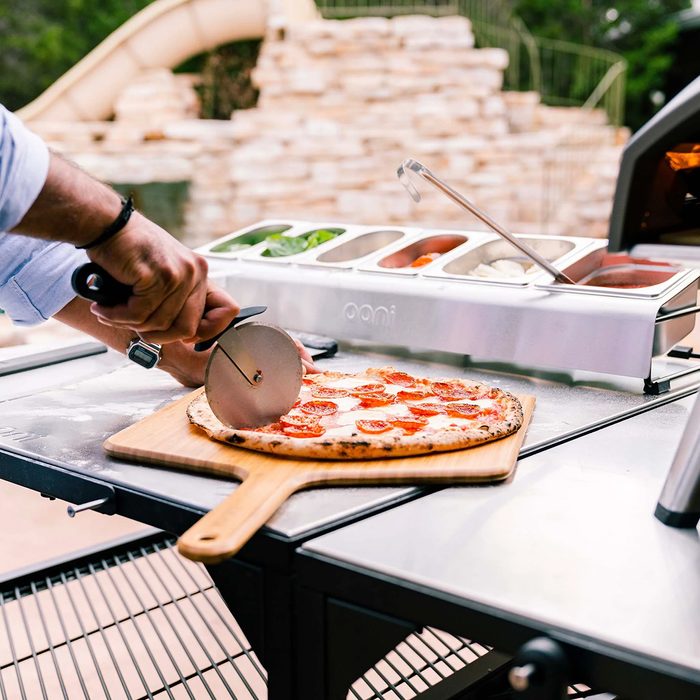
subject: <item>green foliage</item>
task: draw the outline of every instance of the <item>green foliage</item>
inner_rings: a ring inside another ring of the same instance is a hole
[[[177,69],[179,71],[200,73],[202,82],[196,87],[200,98],[202,117],[212,119],[229,119],[233,110],[253,108],[257,103],[258,92],[252,84],[251,75],[257,61],[261,40],[252,39],[219,46],[214,50],[194,57]]]
[[[21,0],[0,0],[0,102],[11,109],[18,109],[35,98],[104,39],[153,0]],[[251,107],[257,103],[257,92],[252,86],[250,75],[256,63],[261,41],[251,40],[229,44],[190,59],[179,69],[203,74],[199,90],[203,117],[229,119],[233,110]]]
[[[623,55],[628,63],[626,87],[626,121],[634,130],[646,122],[660,106],[654,99],[655,93],[664,91],[667,73],[673,62],[673,48],[677,35],[677,25],[671,15],[690,6],[691,0],[569,0],[515,0],[514,8],[533,35],[569,41],[608,49]]]
[[[138,11],[149,4],[152,0],[21,0],[0,0],[0,101],[9,108],[16,109],[31,101],[114,30]]]

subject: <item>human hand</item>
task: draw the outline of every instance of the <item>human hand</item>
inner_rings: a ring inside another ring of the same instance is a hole
[[[161,344],[187,340],[206,340],[223,331],[240,311],[238,304],[224,291],[207,279],[208,266],[206,260],[181,244],[160,227],[135,211],[124,229],[104,243],[88,250],[89,258],[102,267],[117,280],[132,287],[132,295],[126,303],[108,307],[93,303],[91,309],[101,323],[118,328],[127,328],[135,332],[146,341]]]
[[[319,373],[320,371],[316,366],[311,355],[306,347],[296,338],[292,338],[298,349],[303,369],[303,374],[310,373]]]
[[[212,350],[200,352],[195,351],[193,344],[179,341],[162,346],[161,361],[157,367],[167,372],[183,385],[189,387],[198,387],[204,384],[207,363]],[[318,373],[319,369],[315,365],[309,352],[298,339],[294,339],[302,363],[303,373]]]

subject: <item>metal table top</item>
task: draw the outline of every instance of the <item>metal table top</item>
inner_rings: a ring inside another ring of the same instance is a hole
[[[509,615],[545,632],[558,629],[569,640],[590,640],[680,666],[700,683],[700,539],[698,531],[667,528],[653,517],[654,508],[694,398],[667,405],[520,461],[514,479],[501,485],[477,488],[449,488],[307,542],[301,551],[326,561],[343,563],[364,574],[443,599],[484,606],[498,617]]]
[[[204,511],[213,508],[237,486],[232,481],[108,458],[101,446],[106,438],[188,392],[163,372],[148,372],[111,352],[0,377],[0,447],[43,462],[56,463],[77,473],[129,487]],[[631,408],[659,400],[641,395],[641,380],[615,380],[562,374],[531,377],[461,366],[461,358],[451,355],[416,355],[392,356],[377,350],[344,347],[337,357],[319,361],[320,368],[347,371],[390,364],[409,372],[431,376],[464,376],[494,383],[515,393],[531,393],[537,395],[537,408],[525,442],[527,448],[545,444],[572,430]],[[416,489],[391,487],[343,488],[314,489],[293,495],[269,522],[267,527],[284,537],[292,537],[406,496]]]

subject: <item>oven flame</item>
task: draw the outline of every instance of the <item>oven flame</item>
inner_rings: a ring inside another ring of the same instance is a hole
[[[700,144],[683,143],[677,146],[666,153],[666,159],[672,169],[678,171],[692,169],[700,167]]]

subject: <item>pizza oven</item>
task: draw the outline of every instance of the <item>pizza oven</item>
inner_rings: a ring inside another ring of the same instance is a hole
[[[609,250],[635,249],[643,254],[657,255],[685,260],[700,259],[700,163],[700,76],[690,84],[631,138],[623,153],[609,229]]]
[[[504,362],[521,367],[572,371],[583,370],[644,379],[648,394],[668,390],[669,382],[652,377],[652,359],[669,351],[694,329],[700,271],[691,264],[700,252],[700,78],[676,98],[631,139],[624,151],[611,220],[609,241],[583,237],[523,235],[517,237],[577,284],[561,284],[495,233],[380,224],[372,226],[331,221],[316,222],[281,219],[263,221],[230,234],[199,249],[242,304],[268,304],[266,322],[350,341],[364,341],[413,350],[450,352],[468,356],[474,361]]]

